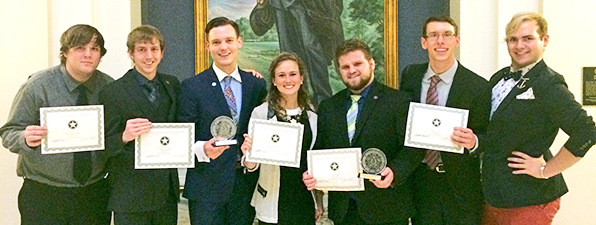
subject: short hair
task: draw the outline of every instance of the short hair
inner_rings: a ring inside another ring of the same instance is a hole
[[[134,52],[135,44],[138,42],[145,41],[150,42],[154,40],[152,39],[157,39],[159,42],[160,47],[163,52],[165,45],[164,39],[160,31],[156,28],[150,25],[142,25],[132,30],[129,34],[127,39],[127,43],[128,51],[130,52]]]
[[[533,12],[521,12],[514,15],[511,20],[506,26],[506,37],[508,37],[520,27],[522,23],[526,22],[527,21],[535,21],[538,26],[537,32],[539,35],[541,39],[546,35],[548,34],[548,25],[546,19],[541,15],[537,13]]]
[[[104,46],[104,38],[98,30],[92,26],[85,24],[78,24],[70,27],[61,35],[60,40],[61,47],[60,48],[60,58],[61,64],[65,64],[66,60],[65,53],[70,49],[74,47],[84,46],[92,42],[96,44],[100,47],[101,57],[102,57],[106,54],[107,50]]]
[[[457,37],[459,34],[459,30],[458,26],[455,21],[451,18],[447,16],[435,16],[433,17],[429,17],[425,22],[422,28],[422,37],[427,37],[427,32],[426,34],[427,29],[427,25],[432,22],[444,22],[448,23],[452,26],[454,27],[454,33]]]
[[[270,77],[270,84],[269,93],[267,99],[269,106],[273,109],[275,114],[279,117],[281,116],[285,116],[285,111],[281,103],[281,95],[278,89],[274,85],[275,74],[275,70],[282,62],[287,61],[293,61],[297,63],[300,76],[303,78],[303,83],[300,87],[298,91],[298,105],[301,109],[306,110],[304,109],[312,110],[310,105],[310,101],[306,85],[307,83],[307,74],[305,65],[303,61],[296,53],[292,52],[281,52],[278,56],[274,58],[270,65],[269,69]]]
[[[339,63],[339,58],[342,56],[351,52],[359,50],[363,52],[366,59],[368,60],[372,59],[372,54],[370,49],[368,45],[363,41],[359,39],[348,39],[350,40],[346,40],[337,47],[335,55],[336,64],[338,65]]]
[[[204,31],[206,40],[208,40],[209,32],[214,28],[227,25],[231,25],[234,29],[236,33],[237,37],[240,37],[240,32],[238,24],[232,20],[229,19],[225,17],[216,17],[208,22]]]

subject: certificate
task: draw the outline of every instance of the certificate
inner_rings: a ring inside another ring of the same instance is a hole
[[[246,161],[300,168],[300,159],[302,147],[304,125],[297,123],[290,123],[256,119],[251,119],[249,123],[249,134],[253,140],[252,143],[252,149],[246,154]]]
[[[41,154],[50,154],[74,152],[101,150],[105,149],[104,136],[104,111],[102,105],[87,105],[85,106],[54,107],[40,108],[40,125],[47,127],[48,133],[43,137],[41,145]]]
[[[464,154],[464,149],[451,141],[451,136],[454,127],[466,127],[468,118],[468,110],[446,107],[417,103],[410,103],[408,115],[406,133],[404,145],[406,146],[443,151]]]
[[[139,136],[135,141],[135,169],[177,168],[194,168],[194,153],[191,147],[194,142],[194,123],[153,123],[151,129],[147,132]]]
[[[359,178],[359,174],[362,172],[361,161],[361,148],[346,148],[344,149],[312,150],[307,152],[308,164],[308,171],[317,181],[315,188],[320,190],[335,191],[364,191],[364,182],[362,178]]]

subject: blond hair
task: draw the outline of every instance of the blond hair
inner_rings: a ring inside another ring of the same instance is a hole
[[[521,12],[514,15],[511,20],[506,26],[506,36],[509,37],[521,26],[521,24],[527,21],[535,21],[538,27],[537,32],[541,39],[548,34],[548,25],[546,19],[541,15],[537,13],[533,12]]]

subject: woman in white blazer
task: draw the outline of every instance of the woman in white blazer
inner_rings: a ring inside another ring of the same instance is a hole
[[[315,142],[316,134],[317,115],[313,111],[304,83],[306,78],[304,63],[295,53],[281,52],[272,62],[269,69],[271,84],[266,102],[254,109],[252,113],[251,118],[303,124],[304,128],[300,168],[296,168],[265,164],[260,165],[253,162],[242,161],[247,170],[251,172],[259,170],[259,179],[253,195],[251,205],[255,207],[257,218],[260,224],[315,224],[316,219],[320,218],[323,212],[322,202],[319,193],[315,198],[302,182],[302,172],[307,170],[306,152],[312,148]],[[241,148],[245,155],[250,149],[251,145],[250,137],[244,135],[248,140]]]

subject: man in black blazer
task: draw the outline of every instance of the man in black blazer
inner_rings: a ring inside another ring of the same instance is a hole
[[[240,161],[242,154],[239,147],[244,141],[242,134],[247,133],[248,124],[252,110],[263,102],[266,95],[265,81],[254,77],[249,73],[239,70],[237,64],[238,51],[243,46],[238,26],[235,22],[223,17],[219,17],[211,20],[205,28],[206,48],[210,53],[213,63],[211,67],[195,76],[183,81],[181,85],[178,104],[178,117],[179,121],[195,123],[195,153],[198,161],[193,169],[187,169],[184,196],[189,199],[189,207],[191,223],[195,225],[202,224],[251,224],[254,219],[255,212],[250,203],[256,182],[258,177],[258,173],[246,173],[240,165]],[[232,118],[236,123],[237,130],[234,139],[238,140],[238,145],[214,147],[215,138],[211,136],[210,127],[213,120],[222,115]]]
[[[159,30],[151,26],[144,25],[134,29],[128,36],[127,44],[129,56],[134,61],[134,68],[129,70],[124,76],[103,88],[100,94],[100,102],[104,104],[105,109],[106,141],[106,151],[110,156],[108,164],[110,195],[108,209],[114,212],[114,224],[170,224],[175,225],[177,221],[177,208],[179,183],[177,169],[153,169],[135,170],[134,141],[139,135],[150,131],[152,122],[174,122],[176,117],[176,97],[179,87],[179,80],[175,77],[157,72],[157,66],[162,58],[165,43]]]
[[[412,220],[412,224],[416,225],[455,224],[477,224],[481,223],[483,201],[481,189],[479,160],[476,154],[472,154],[476,149],[476,138],[474,134],[483,131],[488,122],[489,98],[485,97],[488,93],[488,81],[461,65],[455,58],[454,54],[459,45],[458,26],[450,17],[429,17],[422,28],[421,46],[428,51],[429,63],[411,65],[407,66],[401,74],[400,90],[408,92],[415,96],[415,101],[429,104],[426,100],[428,96],[432,76],[437,75],[440,79],[436,85],[436,90],[438,94],[438,105],[469,110],[468,128],[455,128],[452,135],[452,140],[465,148],[465,152],[461,154],[445,152],[440,152],[438,165],[421,161],[414,174],[415,185],[414,198],[417,214]]]
[[[592,117],[587,114],[580,104],[575,101],[562,76],[547,66],[542,58],[549,39],[546,20],[539,14],[532,12],[524,12],[514,15],[506,27],[506,42],[512,65],[504,68],[493,75],[489,82],[492,88],[491,111],[490,122],[485,135],[479,137],[479,146],[484,153],[482,171],[483,192],[487,203],[483,220],[483,224],[550,224],[560,205],[560,197],[568,191],[561,172],[578,162],[596,142],[596,128]],[[553,158],[550,148],[560,128],[570,137]]]
[[[410,175],[418,165],[423,156],[422,151],[404,148],[405,127],[408,110],[408,105],[411,99],[408,94],[396,90],[374,81],[374,74],[375,62],[367,45],[359,40],[348,40],[339,46],[336,52],[336,60],[342,80],[347,88],[339,92],[330,98],[321,102],[318,115],[318,135],[314,149],[321,149],[359,147],[365,150],[369,148],[378,148],[386,154],[389,165],[381,173],[383,179],[374,181],[365,182],[365,190],[354,192],[329,192],[329,217],[337,224],[408,224],[408,218],[414,215],[414,207],[412,199],[412,181]],[[358,110],[354,133],[350,141],[348,131],[347,114],[352,104],[358,104]],[[313,189],[317,180],[305,172],[302,179],[309,189]],[[352,103],[353,96],[360,99],[356,102]]]

